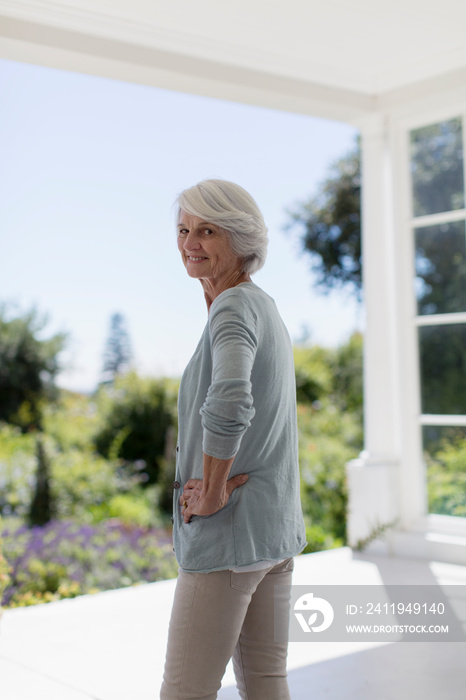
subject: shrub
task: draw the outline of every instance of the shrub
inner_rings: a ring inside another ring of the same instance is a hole
[[[346,463],[357,456],[363,445],[362,412],[362,336],[356,332],[346,343],[335,349],[324,348],[317,346],[295,348],[295,359],[298,405],[298,421],[302,503],[307,529],[308,546],[305,551],[317,551],[344,544],[346,540],[346,514],[347,506]]]
[[[28,511],[32,498],[36,465],[35,446],[35,440],[32,434],[22,434],[20,429],[0,422],[0,515],[7,516],[15,515],[23,517],[27,516]]]
[[[429,512],[433,513],[461,517],[466,517],[466,439],[460,438],[450,443],[445,441],[438,449],[433,456],[426,455],[427,464]]]
[[[56,403],[47,404],[44,409],[43,420],[44,432],[53,439],[54,443],[60,451],[65,452],[72,449],[77,449],[92,453],[94,446],[92,440],[93,436],[100,426],[100,418],[96,403],[92,397],[61,389]]]
[[[299,346],[294,348],[294,354],[298,403],[311,404],[321,400],[326,400],[340,411],[351,412],[359,423],[362,431],[363,393],[363,339],[361,333],[354,333],[347,342],[335,349],[324,348],[320,346]],[[362,432],[359,439],[362,440]]]
[[[145,528],[163,526],[164,518],[160,513],[158,507],[159,495],[159,491],[158,487],[153,486],[146,489],[134,489],[129,493],[113,495],[108,501],[91,508],[92,518],[92,522],[100,522],[106,519],[117,519],[126,526],[137,526]]]
[[[326,545],[321,548],[328,548],[328,544],[337,541],[344,545],[346,538],[346,525],[347,493],[345,465],[351,459],[355,458],[360,450],[360,426],[358,421],[352,414],[339,412],[329,401],[323,401],[314,406],[298,405],[298,425],[299,437],[302,504],[306,522],[311,526],[318,526],[325,533],[325,537],[317,537],[319,531],[311,530],[314,543],[320,542]]]
[[[2,520],[0,517],[0,616],[1,614],[1,608],[3,595],[5,590],[8,586],[10,582],[10,576],[9,576],[11,569],[4,556],[3,551],[3,546],[1,533],[2,529]]]
[[[303,551],[304,554],[335,548],[343,546],[344,542],[341,538],[336,538],[319,525],[311,525],[306,525],[306,539],[308,543]]]
[[[333,401],[340,410],[352,413],[359,424],[361,431],[360,438],[362,442],[363,396],[363,337],[361,333],[354,333],[347,342],[337,348],[331,356],[331,368],[333,379],[333,387],[332,391]]]
[[[121,464],[112,462],[91,452],[74,448],[64,452],[55,451],[52,462],[52,488],[55,498],[58,517],[79,519],[84,522],[96,522],[108,516],[107,505],[115,496],[127,493],[137,488],[139,482],[137,476],[129,477]]]

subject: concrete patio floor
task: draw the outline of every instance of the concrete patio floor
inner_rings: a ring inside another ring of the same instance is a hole
[[[175,583],[170,580],[22,609],[5,611],[0,626],[0,699],[5,700],[157,700],[162,676],[167,629]],[[466,643],[428,642],[404,643],[301,643],[293,642],[289,648],[289,682],[292,700],[411,700],[463,700],[466,696]],[[296,559],[294,583],[302,585],[319,584],[415,584],[466,585],[466,567],[440,563],[354,554],[347,548],[302,556]],[[239,700],[230,664],[218,696],[220,700]]]

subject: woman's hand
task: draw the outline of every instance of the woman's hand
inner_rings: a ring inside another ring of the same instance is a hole
[[[225,506],[234,490],[245,483],[249,479],[245,473],[231,478],[224,484],[220,490],[208,493],[204,490],[204,481],[197,479],[190,479],[184,487],[180,500],[184,522],[188,523],[193,515],[210,515],[215,513]]]

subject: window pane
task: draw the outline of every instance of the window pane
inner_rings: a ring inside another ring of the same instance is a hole
[[[466,311],[466,233],[464,221],[415,229],[416,263],[416,289],[418,301],[418,314],[427,314],[451,313]]]
[[[421,369],[421,396],[422,414],[443,414],[466,415],[466,324],[427,326],[419,328],[420,365]]]
[[[457,118],[412,131],[411,136],[411,163],[413,190],[413,206],[414,216],[419,216],[464,208],[464,183],[463,160],[462,131],[461,119]]]
[[[427,468],[428,488],[428,504],[430,513],[441,514],[462,517],[466,517],[466,427],[430,427],[423,427],[423,436],[424,454]]]

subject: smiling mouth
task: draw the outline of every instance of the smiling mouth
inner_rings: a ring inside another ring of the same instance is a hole
[[[192,262],[198,262],[209,259],[207,257],[203,257],[187,256],[187,259]]]

